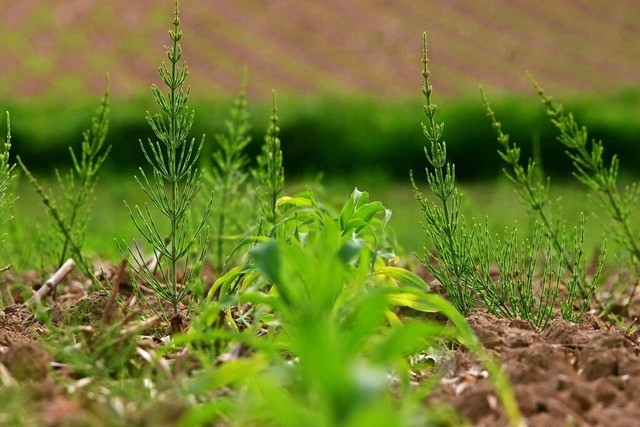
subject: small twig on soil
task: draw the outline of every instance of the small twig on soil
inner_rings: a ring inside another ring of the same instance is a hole
[[[9,264],[1,268],[0,269],[0,273],[4,272],[12,268],[11,264]]]
[[[51,292],[55,289],[58,283],[59,283],[72,271],[76,264],[72,258],[70,258],[38,289],[38,290],[27,302],[27,304],[34,303],[38,303]]]

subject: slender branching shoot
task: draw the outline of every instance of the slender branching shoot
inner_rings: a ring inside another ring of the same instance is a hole
[[[61,242],[61,246],[57,255],[57,266],[61,266],[69,255],[73,256],[81,269],[90,278],[93,272],[83,253],[83,248],[87,226],[91,216],[91,208],[93,204],[93,194],[99,178],[98,172],[109,154],[112,146],[104,146],[109,126],[109,76],[107,76],[104,94],[90,128],[84,132],[80,153],[76,154],[71,146],[69,150],[73,165],[66,175],[62,175],[56,168],[55,173],[62,196],[56,197],[51,189],[46,191],[24,164],[18,156],[18,162],[46,207],[49,215],[53,221]]]
[[[525,169],[520,163],[520,148],[517,144],[510,141],[509,135],[503,132],[502,125],[497,119],[481,86],[480,92],[487,114],[497,135],[497,140],[501,148],[497,151],[508,167],[503,169],[506,176],[516,185],[522,201],[537,217],[557,254],[561,259],[570,279],[570,285],[568,289],[572,292],[568,298],[573,301],[578,298],[581,300],[579,313],[581,315],[595,293],[597,276],[592,279],[590,284],[587,278],[583,263],[581,262],[582,254],[582,243],[584,239],[576,239],[575,254],[579,257],[572,259],[569,255],[564,244],[564,235],[558,222],[553,220],[549,208],[548,197],[550,181],[549,176],[544,182],[536,163],[530,158]],[[584,227],[582,223],[576,231],[576,236],[584,233]],[[602,266],[603,258],[601,258],[598,266]],[[568,315],[569,311],[563,313]]]
[[[230,245],[246,232],[246,224],[243,223],[242,212],[248,209],[244,202],[248,201],[242,190],[249,176],[246,170],[249,158],[243,152],[251,140],[249,133],[251,128],[246,99],[246,69],[245,69],[242,86],[231,112],[231,119],[225,122],[227,133],[215,135],[220,148],[213,154],[213,167],[210,173],[205,172],[204,176],[208,186],[212,189],[217,201],[211,210],[212,236],[214,266],[218,274],[222,272],[225,258],[230,251]]]
[[[197,276],[197,267],[204,259],[208,242],[208,232],[204,228],[212,203],[211,197],[202,217],[192,229],[190,222],[190,206],[200,187],[202,172],[195,167],[204,142],[204,135],[198,144],[195,139],[187,140],[193,123],[194,114],[187,106],[191,88],[182,89],[189,72],[186,64],[179,64],[182,56],[182,49],[179,43],[183,35],[180,26],[178,4],[176,0],[173,28],[169,33],[173,45],[164,48],[170,65],[163,63],[158,70],[161,79],[168,89],[166,95],[156,86],[152,85],[152,93],[164,115],[147,113],[147,120],[158,140],[139,143],[147,161],[152,168],[151,177],[140,167],[141,177],[136,177],[137,182],[164,220],[164,224],[154,216],[149,205],[145,203],[143,211],[137,204],[133,210],[126,204],[135,225],[153,251],[153,261],[148,264],[138,243],[130,251],[138,268],[139,277],[133,279],[139,292],[141,280],[153,290],[158,301],[158,306],[148,305],[167,321],[168,317],[162,303],[169,302],[173,310],[173,319],[180,319],[178,314],[179,304],[188,294]]]
[[[455,167],[447,161],[446,143],[442,139],[444,124],[435,122],[437,107],[431,100],[433,89],[429,82],[429,76],[426,33],[423,37],[423,71],[424,85],[422,90],[426,100],[424,111],[427,121],[422,124],[423,132],[429,144],[424,150],[428,162],[431,167],[426,169],[427,181],[432,193],[437,197],[438,203],[432,202],[421,194],[411,174],[411,179],[415,196],[421,206],[425,219],[422,226],[429,239],[434,243],[437,255],[426,253],[420,260],[428,271],[437,279],[447,292],[456,308],[464,314],[468,314],[474,306],[474,292],[473,280],[474,266],[470,256],[471,236],[465,232],[461,222],[460,212],[462,197],[455,185]]]
[[[619,166],[619,158],[613,154],[608,168],[605,164],[603,155],[604,149],[602,141],[592,140],[590,150],[587,145],[588,141],[588,132],[585,126],[579,126],[572,113],[566,113],[561,104],[553,101],[535,81],[531,78],[552,122],[560,132],[558,140],[567,147],[566,153],[573,162],[575,170],[573,174],[581,182],[596,192],[598,201],[607,211],[614,221],[608,226],[614,239],[625,249],[630,253],[636,266],[640,264],[640,244],[632,227],[632,217],[640,195],[640,189],[637,183],[628,187],[622,193],[618,188],[617,181]]]
[[[279,132],[275,90],[272,94],[272,108],[270,122],[262,149],[261,153],[257,159],[258,166],[254,173],[254,177],[258,185],[258,193],[262,218],[269,224],[274,224],[277,218],[276,203],[284,188],[284,173],[283,160]]]
[[[565,112],[562,105],[556,102],[546,94],[539,84],[529,75],[530,79],[547,110],[552,123],[561,132],[557,139],[567,148],[566,153],[573,162],[574,170],[573,175],[582,183],[595,192],[595,201],[606,210],[612,221],[603,223],[612,237],[626,253],[632,276],[637,278],[633,282],[630,292],[623,292],[628,295],[627,302],[624,306],[624,312],[628,309],[638,286],[638,272],[640,272],[640,243],[637,238],[637,229],[634,230],[633,215],[640,195],[640,188],[636,182],[620,191],[617,181],[619,166],[619,158],[614,154],[611,159],[608,168],[605,164],[604,155],[604,147],[602,141],[592,139],[590,150],[588,146],[588,131],[586,127],[578,124],[572,113]],[[619,301],[611,301],[607,304],[600,302],[601,316],[608,315],[611,310]]]

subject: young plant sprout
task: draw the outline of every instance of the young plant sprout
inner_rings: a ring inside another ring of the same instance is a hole
[[[93,269],[83,252],[86,230],[91,215],[92,199],[99,177],[98,173],[110,153],[111,146],[104,147],[109,125],[109,76],[107,75],[104,94],[99,107],[92,121],[91,127],[83,133],[83,139],[80,154],[76,155],[73,149],[69,147],[73,167],[64,177],[56,168],[56,177],[62,196],[56,197],[52,190],[46,191],[31,172],[27,168],[18,156],[18,162],[27,177],[42,200],[53,223],[61,242],[61,247],[58,252],[56,263],[59,268],[64,264],[69,254],[73,256],[85,275],[90,278],[93,273]]]
[[[183,36],[180,26],[178,4],[176,0],[173,28],[169,33],[173,45],[164,48],[170,65],[162,63],[158,70],[161,79],[167,88],[167,93],[163,94],[157,86],[152,85],[152,93],[164,115],[147,113],[147,120],[158,140],[140,144],[145,157],[152,169],[151,177],[140,167],[141,178],[135,177],[138,183],[165,222],[160,222],[152,212],[150,206],[145,203],[143,211],[137,204],[133,210],[126,204],[131,217],[146,242],[150,244],[154,259],[151,265],[144,260],[144,254],[137,243],[129,250],[138,269],[133,280],[140,296],[146,299],[140,289],[140,280],[152,288],[159,306],[147,305],[168,321],[163,302],[168,302],[173,310],[172,325],[180,325],[179,304],[188,294],[197,276],[197,265],[203,262],[208,244],[208,232],[205,227],[213,199],[209,200],[203,216],[193,228],[190,222],[190,206],[200,187],[202,173],[196,166],[204,141],[204,135],[198,144],[193,137],[190,141],[188,137],[195,115],[187,106],[191,88],[184,90],[183,86],[189,72],[186,64],[179,64],[182,57],[182,49],[179,43]],[[163,231],[168,227],[168,235]]]
[[[272,105],[270,121],[261,154],[257,157],[258,167],[254,172],[254,176],[259,185],[258,192],[262,217],[267,223],[271,224],[275,223],[277,216],[276,207],[276,203],[284,188],[284,172],[282,152],[280,143],[275,90],[272,93]]]

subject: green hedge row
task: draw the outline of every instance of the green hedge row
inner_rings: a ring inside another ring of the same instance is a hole
[[[411,168],[420,176],[425,165],[423,147],[425,143],[420,126],[422,120],[421,99],[417,95],[416,100],[391,102],[371,99],[330,97],[281,99],[278,106],[285,165],[289,177],[324,172],[328,175],[380,174],[392,179],[406,179]],[[87,127],[98,103],[79,102],[63,104],[45,100],[2,103],[0,108],[11,111],[14,149],[33,170],[43,172],[69,163],[68,146],[79,147],[83,130]],[[457,176],[462,180],[494,178],[499,174],[502,166],[496,151],[497,143],[479,97],[475,98],[442,101],[439,110],[439,120],[445,122],[445,135],[450,157],[456,165]],[[640,106],[640,90],[629,90],[608,98],[588,98],[561,100],[567,109],[573,111],[578,120],[589,128],[590,136],[604,140],[607,154],[619,153],[622,173],[640,176]],[[539,143],[545,172],[554,175],[570,174],[571,166],[539,101],[533,97],[493,96],[489,95],[493,107],[506,132],[523,148],[523,156],[531,156],[532,148]],[[132,173],[143,161],[137,139],[152,137],[144,116],[146,110],[154,108],[150,100],[113,100],[108,141],[114,147],[106,167],[115,173]],[[192,103],[196,116],[193,135],[206,134],[209,142],[205,148],[209,153],[215,149],[215,134],[223,131],[232,100],[212,102],[197,100]],[[249,148],[251,156],[257,153],[268,121],[269,105],[251,103],[253,143]]]

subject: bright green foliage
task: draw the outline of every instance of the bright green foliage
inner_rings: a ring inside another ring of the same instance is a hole
[[[277,113],[275,91],[272,94],[272,108],[270,122],[262,149],[261,153],[257,159],[258,166],[254,173],[254,177],[258,185],[258,195],[260,202],[261,215],[267,223],[274,224],[277,218],[276,203],[284,188],[284,172],[281,147],[279,136],[278,118]]]
[[[342,236],[346,238],[350,238],[367,249],[372,265],[395,258],[395,240],[393,231],[387,226],[391,216],[391,211],[385,208],[379,201],[369,202],[369,194],[355,188],[348,200],[339,213],[332,213],[338,220]],[[318,224],[322,222],[321,213],[332,212],[328,206],[320,206],[311,191],[308,190],[296,196],[284,196],[279,199],[276,204],[281,213],[281,220],[267,234],[278,237],[286,242],[296,242],[302,246],[306,245],[309,235],[317,231]],[[209,294],[218,294],[218,299],[223,299],[250,286],[255,285],[253,276],[247,272],[245,264],[235,267],[215,282]],[[236,250],[268,240],[263,236],[250,236],[238,245]]]
[[[420,259],[425,267],[444,287],[456,308],[464,314],[468,314],[474,306],[475,291],[473,281],[475,270],[470,254],[472,236],[466,233],[461,223],[460,210],[462,196],[455,187],[455,167],[447,162],[446,144],[442,139],[444,124],[435,122],[437,106],[431,102],[432,88],[429,82],[429,76],[426,33],[423,37],[423,76],[424,80],[423,93],[426,99],[424,110],[428,122],[422,124],[423,132],[430,145],[425,148],[425,155],[432,170],[426,169],[428,184],[432,192],[438,198],[439,205],[429,200],[422,195],[412,177],[411,178],[416,198],[419,202],[425,217],[423,229],[435,247],[437,255],[427,254]]]
[[[392,216],[392,211],[384,207],[380,201],[369,202],[369,193],[360,191],[356,187],[340,213],[339,218],[341,229],[344,235],[354,234],[358,236],[366,241],[367,245],[372,251],[372,265],[376,263],[379,256],[387,261],[392,259],[396,256],[395,252],[396,242],[394,230],[387,226]]]
[[[146,159],[153,169],[151,179],[140,167],[141,178],[135,177],[141,188],[168,223],[168,237],[163,235],[163,229],[146,203],[144,213],[137,204],[135,208],[136,214],[127,206],[131,217],[146,242],[151,245],[155,262],[151,266],[145,262],[143,253],[136,243],[134,249],[129,249],[143,281],[154,290],[159,303],[159,310],[150,304],[151,308],[158,311],[164,319],[168,318],[161,302],[166,301],[172,305],[174,318],[178,316],[178,303],[188,295],[197,275],[191,264],[192,248],[195,242],[194,263],[201,263],[204,259],[208,242],[208,231],[203,231],[212,203],[210,199],[201,220],[192,231],[189,219],[191,203],[199,190],[202,172],[195,167],[204,142],[204,136],[197,145],[194,137],[188,142],[188,135],[193,123],[194,113],[189,111],[187,104],[190,93],[190,87],[184,92],[183,85],[188,75],[188,66],[178,64],[183,54],[179,42],[183,35],[180,26],[178,4],[176,0],[173,28],[169,33],[173,46],[164,48],[170,63],[170,68],[163,62],[159,69],[159,74],[168,91],[166,97],[156,85],[151,86],[153,94],[164,115],[147,113],[147,120],[157,138],[156,142],[149,140],[146,145],[139,141]]]
[[[432,347],[442,347],[440,339],[456,339],[471,349],[487,367],[496,383],[498,393],[514,426],[520,418],[512,393],[498,366],[486,354],[461,315],[448,303],[438,296],[427,293],[427,284],[408,270],[385,265],[381,257],[371,263],[375,251],[371,234],[379,234],[385,210],[379,202],[366,202],[367,193],[355,190],[337,217],[322,208],[311,194],[279,201],[284,223],[293,223],[287,230],[296,230],[287,240],[279,230],[277,239],[265,239],[251,250],[251,263],[233,269],[214,284],[208,301],[186,337],[203,361],[203,366],[213,366],[209,359],[215,356],[220,365],[206,371],[204,378],[195,384],[194,394],[227,390],[226,397],[195,407],[184,420],[185,425],[193,422],[208,423],[223,419],[242,425],[322,426],[409,425],[418,417],[428,423],[431,416],[422,403],[428,388],[428,380],[417,391],[410,387],[409,356]],[[441,312],[451,320],[453,327],[426,320],[401,320],[394,311],[395,306],[410,307],[417,311]],[[250,348],[252,352],[248,358],[232,357],[237,348]],[[208,343],[215,339],[226,341],[223,347],[212,350]],[[391,386],[389,376],[397,377],[397,386]],[[395,388],[398,399],[392,397],[390,386]]]
[[[8,215],[7,211],[9,210],[14,200],[9,192],[9,187],[15,176],[14,172],[15,164],[10,164],[9,159],[11,144],[11,135],[10,116],[8,111],[6,115],[7,128],[6,139],[5,138],[3,149],[0,153],[0,226],[4,226],[12,217]],[[5,235],[3,232],[0,236],[0,244],[4,241]]]
[[[61,241],[61,246],[57,254],[57,266],[62,265],[70,253],[89,278],[93,272],[82,251],[86,232],[86,228],[90,218],[93,194],[98,180],[98,173],[112,148],[104,145],[109,125],[108,117],[109,113],[109,81],[107,76],[104,95],[101,100],[101,104],[92,120],[91,127],[83,133],[83,139],[80,154],[76,154],[70,146],[69,150],[73,166],[64,177],[56,168],[56,176],[62,196],[56,197],[52,190],[46,191],[18,157],[18,162],[46,206],[48,214],[52,219]]]

